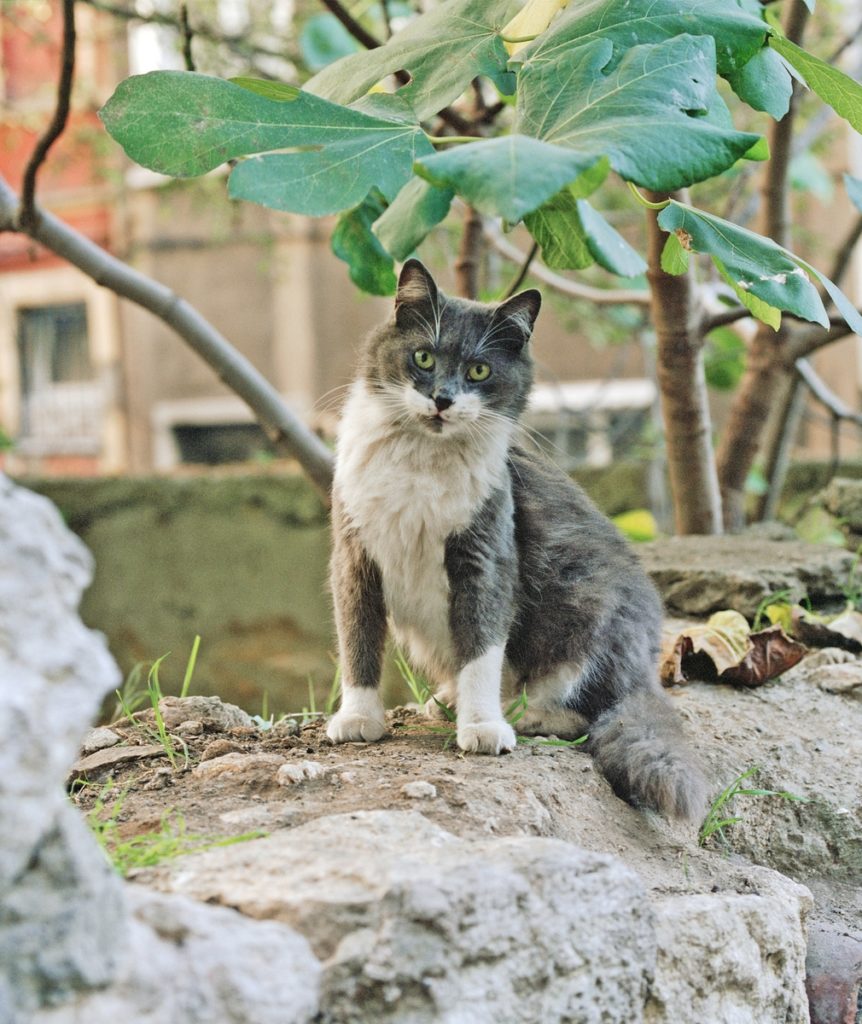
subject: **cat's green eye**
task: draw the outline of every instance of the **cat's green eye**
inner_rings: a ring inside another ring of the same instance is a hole
[[[430,351],[422,349],[414,352],[413,359],[415,364],[421,369],[426,371],[432,369],[435,364],[435,357]]]
[[[467,375],[469,379],[474,382],[481,382],[485,380],[490,376],[491,370],[489,364],[479,362],[471,365],[468,370]]]

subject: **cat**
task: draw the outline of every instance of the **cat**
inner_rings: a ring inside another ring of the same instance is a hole
[[[444,705],[456,708],[457,744],[463,751],[497,754],[515,749],[517,735],[502,713],[502,703],[526,691],[526,711],[517,723],[519,733],[573,737],[589,732],[587,747],[615,792],[626,801],[676,817],[697,818],[704,804],[704,784],[656,675],[662,608],[657,593],[624,539],[577,485],[545,457],[520,447],[518,420],[526,405],[533,378],[529,341],[542,299],[538,291],[529,289],[495,306],[444,295],[420,261],[408,260],[400,273],[393,317],[369,336],[339,424],[332,503],[333,548],[331,575],[342,678],[341,706],[326,729],[332,742],[379,740],[387,730],[378,685],[388,623],[413,664],[438,688],[428,710]]]

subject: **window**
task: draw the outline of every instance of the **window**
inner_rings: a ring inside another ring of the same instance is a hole
[[[22,309],[18,310],[18,344],[21,390],[20,438],[22,442],[34,442],[49,451],[91,451],[98,448],[102,433],[103,399],[102,391],[95,379],[89,355],[86,306],[82,303]]]
[[[200,425],[190,424],[178,424],[173,427],[173,433],[179,452],[180,461],[184,463],[214,465],[250,461],[275,455],[275,449],[262,429],[254,423]]]

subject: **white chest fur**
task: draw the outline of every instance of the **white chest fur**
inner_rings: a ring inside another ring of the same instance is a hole
[[[467,528],[482,504],[504,477],[509,434],[501,430],[497,436],[451,438],[400,428],[393,423],[392,410],[376,400],[361,381],[354,384],[340,423],[334,485],[347,517],[382,574],[386,605],[398,642],[408,647],[415,662],[441,682],[454,670],[449,627],[449,586],[444,564],[446,538]]]

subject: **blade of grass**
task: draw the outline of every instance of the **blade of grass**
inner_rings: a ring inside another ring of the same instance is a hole
[[[196,634],[193,644],[191,652],[187,663],[183,682],[180,694],[180,698],[185,698],[188,694],[194,672],[200,644],[200,636]]]

